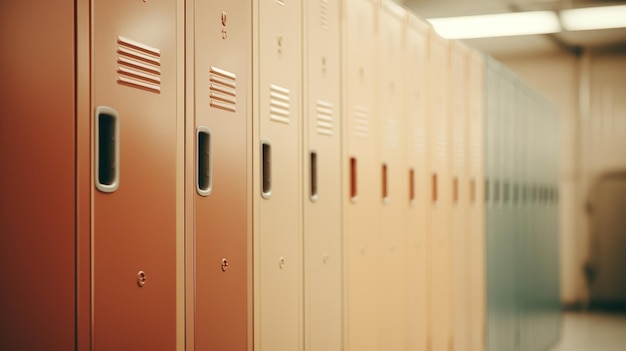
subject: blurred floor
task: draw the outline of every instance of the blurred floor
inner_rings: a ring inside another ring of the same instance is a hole
[[[613,314],[593,312],[586,313],[580,312],[567,312],[564,316],[561,342],[551,351],[622,351],[626,350],[626,314]]]

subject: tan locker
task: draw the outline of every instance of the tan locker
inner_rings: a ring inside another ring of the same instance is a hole
[[[307,1],[304,10],[304,82],[303,86],[304,134],[303,146],[304,182],[303,200],[304,204],[304,330],[305,349],[311,351],[338,351],[343,349],[342,340],[342,266],[341,235],[341,166],[340,73],[339,10],[340,2],[336,0]]]
[[[176,240],[178,143],[177,139],[179,115],[179,81],[182,77],[181,63],[177,59],[177,39],[180,32],[177,20],[178,2],[171,0],[140,2],[94,0],[92,4],[92,82],[94,166],[92,254],[92,347],[97,350],[176,349]]]
[[[378,128],[375,106],[375,76],[374,66],[376,13],[379,2],[371,0],[349,0],[343,2],[344,26],[342,44],[343,113],[344,127],[342,132],[344,141],[343,164],[344,179],[343,200],[344,229],[345,335],[346,350],[359,351],[380,350],[380,314],[379,303],[380,285],[378,281],[379,267],[379,215],[381,196],[381,166],[379,161]]]
[[[407,125],[405,134],[407,151],[407,169],[405,174],[408,178],[408,202],[409,206],[407,217],[408,240],[406,245],[407,263],[406,273],[408,302],[407,312],[408,316],[408,350],[417,351],[426,351],[427,327],[427,248],[426,243],[427,217],[426,212],[429,199],[429,174],[427,166],[426,119],[426,60],[429,26],[417,17],[409,15],[406,37],[407,52],[404,65],[406,71],[404,83],[405,105],[407,120]]]
[[[403,61],[405,54],[404,29],[406,18],[405,10],[391,1],[383,1],[379,15],[378,52],[378,61],[377,66],[378,74],[377,93],[379,101],[378,114],[380,161],[380,170],[382,177],[382,187],[379,200],[381,214],[380,245],[380,271],[379,286],[385,290],[381,294],[381,343],[385,350],[407,350],[407,306],[406,283],[404,273],[406,266],[406,211],[408,207],[408,187],[406,171],[406,139],[402,131],[406,130],[403,103],[403,74]]]
[[[251,200],[249,185],[252,181],[248,163],[252,145],[248,137],[251,130],[252,116],[250,109],[251,36],[252,2],[248,0],[228,1],[190,1],[188,5],[188,53],[188,93],[194,98],[189,100],[187,124],[188,131],[187,152],[193,156],[186,170],[193,174],[193,185],[188,186],[187,193],[193,200],[193,207],[188,208],[192,220],[187,241],[192,247],[193,260],[188,280],[194,282],[190,313],[193,317],[193,343],[196,350],[246,350],[249,342],[248,317],[252,311],[248,302],[250,288],[248,284],[250,257],[251,209],[248,205]]]
[[[473,351],[483,351],[487,348],[485,344],[486,284],[485,245],[484,204],[483,198],[484,188],[483,132],[484,124],[483,118],[484,112],[483,104],[484,100],[484,64],[483,53],[472,51],[469,58],[468,99],[468,108],[469,112],[468,121],[469,143],[469,179],[470,193],[468,214],[469,222],[468,226],[469,230],[468,240],[470,277],[469,290],[469,338],[470,344],[468,350]]]
[[[467,289],[470,283],[469,270],[467,209],[469,201],[469,191],[467,163],[467,127],[468,105],[467,101],[468,61],[469,49],[460,42],[452,42],[450,46],[449,78],[450,104],[451,109],[449,114],[450,150],[452,178],[451,188],[452,192],[450,247],[452,271],[451,280],[451,307],[453,350],[465,350],[469,349],[468,336],[468,323],[469,295]]]
[[[430,173],[429,234],[430,258],[430,298],[431,310],[429,314],[432,331],[427,349],[435,351],[447,351],[452,347],[451,328],[451,302],[450,283],[451,265],[450,242],[450,208],[452,201],[451,183],[449,159],[448,107],[449,101],[448,94],[449,42],[440,37],[432,30],[429,40],[429,64],[428,62],[430,92],[429,97],[429,135],[430,153],[429,162]]]
[[[255,274],[254,333],[255,351],[297,351],[303,348],[302,277],[301,169],[301,115],[301,21],[302,5],[300,1],[277,1],[254,2],[253,13],[253,43],[254,105],[254,159],[255,175],[253,184],[254,210],[254,254]]]

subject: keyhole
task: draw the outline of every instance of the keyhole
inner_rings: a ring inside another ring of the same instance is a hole
[[[224,273],[228,268],[229,266],[228,260],[225,258],[223,258],[221,262],[221,268]]]
[[[141,287],[143,287],[145,285],[147,278],[147,277],[144,271],[139,271],[137,275],[137,284]]]
[[[284,268],[286,264],[285,259],[284,257],[280,257],[279,262],[279,268],[282,269]]]

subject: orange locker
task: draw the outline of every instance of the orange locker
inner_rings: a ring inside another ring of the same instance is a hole
[[[452,204],[452,178],[450,174],[450,154],[448,122],[449,112],[449,42],[440,37],[432,30],[429,40],[429,59],[428,63],[430,92],[428,98],[430,159],[429,157],[430,181],[429,222],[430,280],[430,299],[431,309],[429,313],[429,322],[431,326],[431,334],[428,349],[435,351],[447,351],[453,347],[451,331],[451,280],[450,225],[450,208]]]
[[[381,220],[380,231],[380,268],[379,285],[385,291],[381,295],[381,315],[380,324],[382,349],[404,351],[407,346],[407,308],[406,282],[404,272],[406,268],[406,216],[409,203],[408,185],[406,171],[406,139],[403,131],[407,128],[403,105],[404,75],[403,67],[405,52],[404,32],[406,17],[405,10],[391,1],[383,1],[379,11],[378,58],[376,68],[378,72],[377,94],[379,101],[378,111],[380,170],[382,178],[379,204]]]
[[[75,98],[76,33],[74,29],[75,1],[0,1],[0,31],[3,35],[0,63],[0,163],[0,273],[2,280],[0,291],[0,350],[70,350],[75,348],[76,234],[76,188],[75,155],[83,150],[76,147],[75,134],[76,113]]]
[[[428,331],[427,316],[427,310],[429,306],[427,302],[427,244],[426,240],[427,220],[427,205],[430,200],[428,190],[430,185],[427,159],[428,151],[426,140],[426,64],[429,26],[417,17],[409,15],[406,37],[406,51],[405,62],[403,66],[406,71],[404,75],[404,93],[407,124],[405,135],[406,141],[407,163],[408,194],[407,199],[409,206],[407,216],[407,225],[408,235],[406,247],[407,261],[406,273],[408,302],[407,312],[408,316],[407,332],[408,336],[408,350],[425,351]]]
[[[485,244],[484,205],[484,164],[483,147],[484,109],[483,105],[484,99],[484,63],[483,54],[473,51],[469,54],[468,81],[468,143],[469,147],[467,155],[469,166],[469,177],[468,240],[470,280],[469,285],[469,344],[468,351],[483,351],[487,348],[485,344],[486,284]]]
[[[454,350],[465,350],[469,349],[468,338],[469,295],[466,290],[470,283],[470,277],[468,247],[468,226],[467,209],[469,201],[469,191],[467,161],[467,118],[468,104],[467,99],[468,63],[469,49],[460,42],[452,42],[450,46],[449,86],[450,92],[450,117],[449,121],[451,169],[452,179],[451,187],[452,191],[450,251],[452,272],[451,279],[452,337]]]
[[[109,1],[95,0],[92,4],[92,123],[94,155],[92,213],[92,347],[97,350],[176,349],[176,295],[177,193],[179,122],[183,119],[179,111],[182,75],[182,64],[177,53],[181,30],[177,19],[179,2],[171,0],[156,0],[148,2]]]
[[[302,1],[255,1],[253,9],[253,27],[254,117],[253,160],[254,174],[253,188],[254,224],[254,332],[255,351],[296,351],[303,349],[303,290],[302,197],[301,140],[302,136],[301,109],[302,35]]]
[[[373,58],[376,52],[376,33],[375,28],[378,2],[371,0],[349,0],[343,2],[344,27],[342,33],[342,67],[343,143],[343,161],[344,187],[343,192],[344,244],[345,338],[346,350],[359,351],[381,350],[380,320],[379,241],[381,190],[382,177],[378,141],[379,126],[374,102],[376,94],[375,62]]]
[[[188,15],[187,48],[188,100],[187,137],[188,172],[194,175],[186,193],[193,203],[187,209],[191,223],[187,234],[191,267],[187,276],[193,295],[188,304],[188,319],[193,326],[188,345],[193,342],[194,350],[247,350],[252,341],[249,320],[253,310],[250,303],[251,281],[250,260],[252,220],[250,187],[252,174],[250,170],[252,116],[250,108],[252,56],[251,45],[252,2],[248,0],[228,1],[187,1]]]
[[[341,228],[341,168],[340,69],[339,12],[340,0],[324,0],[319,2],[309,1],[304,8],[304,79],[303,83],[304,137],[303,143],[304,187],[303,191],[304,213],[304,331],[305,349],[312,351],[342,351],[342,271]]]

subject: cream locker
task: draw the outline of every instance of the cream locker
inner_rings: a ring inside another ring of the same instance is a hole
[[[429,209],[430,225],[430,301],[432,308],[430,315],[430,320],[432,331],[429,349],[436,351],[448,350],[452,347],[451,328],[451,286],[450,282],[451,268],[450,237],[450,210],[452,199],[449,157],[448,113],[449,109],[448,85],[449,63],[449,42],[431,32],[429,44],[429,86],[431,87],[429,97],[429,106],[430,162],[431,192]]]
[[[188,207],[191,223],[188,237],[192,258],[188,278],[192,283],[193,293],[189,311],[194,332],[188,340],[188,346],[195,345],[194,350],[246,350],[251,339],[248,319],[252,311],[249,301],[251,289],[249,282],[251,262],[249,252],[251,248],[251,200],[249,162],[252,147],[250,139],[252,123],[250,91],[252,2],[248,0],[226,1],[199,1],[189,0],[187,22],[190,29],[187,33],[189,98],[187,125],[188,133],[187,151],[193,161],[188,163],[188,172],[193,173],[193,186],[188,186],[187,193],[192,199],[192,206]]]
[[[450,153],[452,201],[450,222],[451,226],[450,241],[451,265],[451,322],[453,345],[450,350],[465,350],[469,349],[468,334],[469,295],[467,287],[470,283],[468,226],[469,180],[467,165],[467,139],[466,132],[467,128],[468,106],[467,96],[468,90],[468,69],[469,49],[460,42],[452,42],[450,46],[449,87],[450,95],[450,121],[449,125],[450,141]]]
[[[407,293],[404,271],[406,267],[406,218],[408,206],[408,188],[406,164],[406,138],[403,132],[406,128],[405,111],[403,107],[404,76],[403,63],[406,54],[405,45],[405,33],[406,11],[392,1],[383,1],[379,17],[378,54],[378,81],[377,86],[379,102],[378,111],[380,137],[379,142],[381,161],[382,188],[380,195],[381,227],[380,286],[385,288],[383,295],[381,292],[381,342],[385,350],[405,350],[407,346]]]
[[[302,266],[301,169],[301,70],[302,59],[301,42],[301,25],[302,5],[300,1],[278,0],[254,2],[253,13],[253,47],[254,97],[253,120],[254,172],[253,191],[254,203],[254,335],[255,351],[294,351],[303,349],[302,276]]]
[[[177,150],[182,116],[179,112],[183,62],[178,61],[177,50],[182,29],[177,21],[180,2],[172,0],[158,0],[147,2],[110,1],[94,0],[92,4],[92,92],[94,167],[94,186],[92,190],[92,348],[97,350],[176,349],[176,302],[177,186],[180,160]]]
[[[484,220],[485,214],[483,195],[485,190],[484,185],[484,155],[483,148],[485,144],[484,135],[484,96],[485,92],[484,75],[484,55],[476,51],[472,51],[469,56],[468,89],[468,137],[469,151],[467,155],[469,166],[469,188],[468,229],[469,271],[470,281],[468,286],[469,302],[469,329],[468,334],[469,342],[468,351],[486,351],[485,343],[486,333],[485,325],[486,301],[485,226]]]
[[[303,87],[304,131],[303,148],[304,180],[304,265],[304,331],[305,349],[312,351],[342,351],[342,290],[341,211],[341,155],[340,151],[341,133],[340,70],[339,0],[319,0],[306,2],[304,9],[304,82]]]
[[[404,79],[404,92],[406,120],[406,150],[407,154],[405,175],[408,181],[408,194],[405,198],[409,205],[406,222],[408,234],[406,248],[406,276],[408,301],[407,310],[407,333],[408,350],[415,351],[426,351],[427,325],[427,311],[429,307],[427,300],[427,243],[426,239],[427,223],[427,208],[429,200],[429,176],[427,159],[428,153],[426,138],[426,89],[427,85],[426,64],[429,26],[419,18],[409,14],[407,25],[405,62],[403,66],[405,70]]]
[[[374,69],[376,12],[379,5],[377,1],[369,0],[348,0],[343,2],[342,63],[343,96],[342,104],[344,120],[343,137],[343,158],[344,187],[343,191],[344,241],[345,340],[346,350],[359,351],[380,350],[380,285],[378,281],[379,273],[379,215],[381,196],[381,179],[378,142],[378,129],[375,106],[375,73]]]

